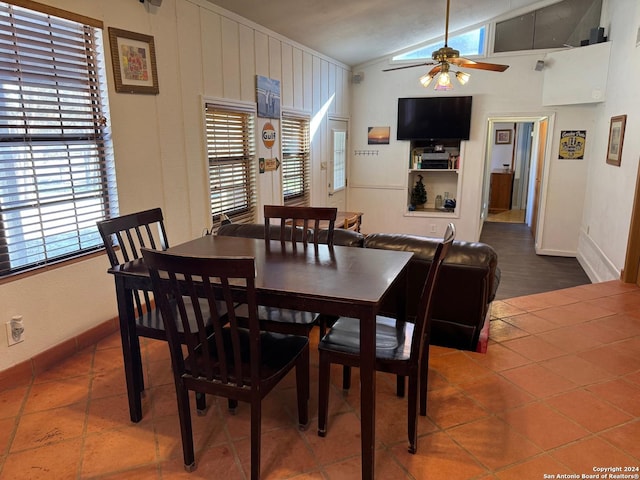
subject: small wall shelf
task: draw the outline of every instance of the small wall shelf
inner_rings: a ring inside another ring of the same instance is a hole
[[[409,164],[407,179],[407,210],[405,216],[424,217],[434,217],[455,218],[459,216],[459,193],[461,192],[462,168],[461,141],[457,140],[439,140],[419,141],[411,141]],[[417,206],[415,211],[409,209],[412,190],[419,179],[420,175],[427,191],[427,203],[421,206]],[[444,201],[445,197],[456,200],[456,208],[452,210],[445,210],[441,208],[436,208],[435,201],[439,194]],[[440,168],[420,168],[425,163],[429,166],[436,166]]]

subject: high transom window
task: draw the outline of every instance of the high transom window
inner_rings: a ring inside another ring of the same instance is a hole
[[[448,46],[460,51],[460,56],[480,56],[485,55],[485,50],[486,40],[485,42],[486,26],[449,37]],[[444,39],[438,42],[434,42],[411,51],[393,57],[393,61],[411,60],[430,59],[433,52],[444,46]]]
[[[76,256],[103,247],[95,223],[117,213],[117,195],[108,117],[101,24],[58,17],[46,13],[50,8],[42,5],[44,13],[0,2],[0,277]]]

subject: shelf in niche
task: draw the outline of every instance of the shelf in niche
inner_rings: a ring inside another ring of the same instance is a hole
[[[406,211],[404,214],[405,217],[427,217],[450,218],[459,218],[459,214],[455,211],[445,211],[434,208],[424,208],[411,211]]]
[[[442,172],[455,173],[459,173],[459,169],[410,169],[410,172],[424,172],[435,173]]]

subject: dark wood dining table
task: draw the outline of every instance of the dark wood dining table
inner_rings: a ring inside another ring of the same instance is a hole
[[[312,246],[276,241],[267,242],[257,239],[207,235],[170,248],[169,253],[196,256],[247,256],[256,258],[256,282],[258,303],[262,305],[301,310],[359,319],[361,324],[361,415],[362,479],[374,479],[375,419],[375,319],[384,296],[395,282],[406,281],[405,272],[412,253],[395,251],[324,245]],[[133,352],[131,347],[136,344],[132,339],[135,335],[133,303],[131,289],[152,289],[148,272],[142,261],[136,260],[108,270],[115,276],[125,368],[131,420],[137,422],[143,417],[139,392],[142,380],[130,360],[140,352]],[[400,307],[405,299],[397,298]],[[403,292],[402,288],[393,290]]]

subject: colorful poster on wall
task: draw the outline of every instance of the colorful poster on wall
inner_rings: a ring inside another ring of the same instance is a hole
[[[561,134],[559,148],[559,159],[570,159],[574,160],[579,159],[584,159],[586,136],[586,130],[581,130],[577,131],[571,130],[573,131],[561,131]]]
[[[258,117],[280,119],[280,82],[281,81],[258,75],[256,76],[257,98],[257,113]]]

